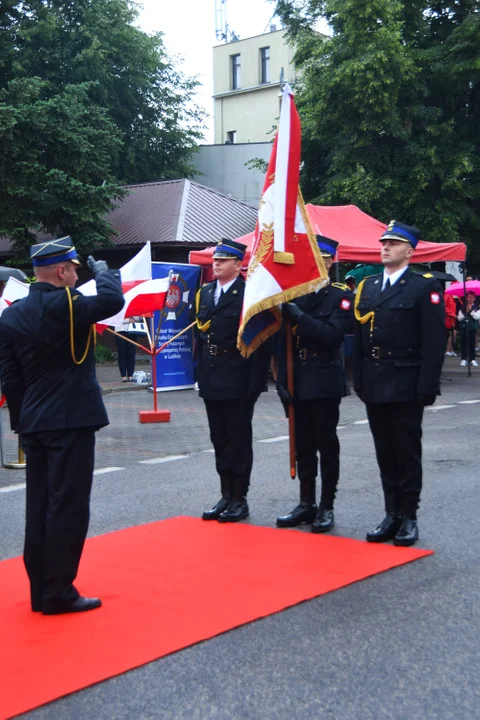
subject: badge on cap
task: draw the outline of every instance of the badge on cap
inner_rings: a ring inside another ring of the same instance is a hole
[[[349,299],[345,298],[343,298],[340,304],[341,309],[345,310],[349,310],[351,306],[351,302]]]
[[[432,292],[430,295],[430,300],[432,304],[439,304],[440,302],[440,294],[437,292]]]

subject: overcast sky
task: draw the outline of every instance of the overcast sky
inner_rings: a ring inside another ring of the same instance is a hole
[[[220,44],[215,35],[215,0],[140,0],[143,7],[140,18],[141,28],[147,32],[164,32],[164,41],[169,54],[179,54],[185,59],[182,66],[186,75],[197,75],[202,84],[198,96],[198,103],[206,109],[210,116],[213,114],[213,76],[212,49],[214,45]],[[242,38],[248,37],[262,33],[268,25],[273,12],[273,4],[262,0],[226,0],[225,13],[229,28]],[[206,135],[206,142],[213,143],[213,118],[207,119],[208,129]]]
[[[211,117],[207,120],[208,127],[205,142],[213,143],[213,102],[212,98],[213,88],[213,73],[212,50],[213,46],[222,43],[216,40],[215,31],[216,24],[215,11],[215,0],[139,0],[143,7],[140,17],[141,28],[147,32],[163,31],[165,44],[169,54],[178,54],[184,57],[183,70],[188,75],[197,75],[202,84],[198,96],[198,104],[204,107]],[[229,28],[242,39],[260,34],[267,30],[272,21],[280,29],[280,23],[272,17],[274,4],[265,0],[225,0],[225,14]]]

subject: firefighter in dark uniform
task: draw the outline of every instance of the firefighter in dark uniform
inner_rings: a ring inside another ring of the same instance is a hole
[[[294,392],[296,455],[300,492],[300,502],[289,514],[278,517],[276,522],[278,527],[293,527],[303,524],[312,524],[312,532],[318,533],[330,531],[334,525],[334,503],[339,476],[339,455],[340,449],[337,431],[341,398],[349,394],[341,356],[341,348],[344,336],[351,328],[353,320],[353,295],[346,285],[331,282],[327,286],[283,306],[283,314],[297,327],[294,342]],[[338,242],[322,236],[316,238],[328,271],[333,263]],[[282,352],[279,358],[279,367],[277,388],[286,408],[291,400],[286,389],[286,370]],[[321,493],[318,509],[316,503],[316,481],[318,466],[317,451],[320,455]]]
[[[244,244],[229,240],[223,240],[216,246],[213,257],[213,274],[216,279],[199,290],[196,302],[197,337],[196,348],[196,376],[199,386],[199,393],[205,402],[211,439],[214,448],[217,472],[220,477],[221,498],[212,509],[203,513],[203,520],[217,520],[221,522],[235,522],[247,518],[249,511],[247,497],[253,460],[252,437],[252,421],[255,403],[261,392],[266,389],[270,359],[270,343],[265,343],[247,359],[243,358],[237,348],[237,336],[242,308],[245,285],[240,272],[246,248]]]
[[[119,272],[109,271],[106,262],[89,259],[88,264],[96,279],[97,296],[85,297],[74,289],[79,262],[71,238],[65,237],[32,246],[31,255],[37,281],[32,285],[28,296],[7,308],[0,319],[0,367],[2,390],[7,398],[12,428],[20,434],[21,443],[26,455],[26,526],[24,561],[29,579],[32,610],[49,615],[90,610],[102,605],[100,599],[81,597],[74,584],[89,524],[89,506],[94,466],[95,431],[109,423],[95,374],[94,323],[117,313],[124,304]]]
[[[393,539],[395,545],[410,546],[418,539],[417,512],[422,486],[421,438],[424,407],[433,404],[438,394],[446,341],[444,325],[445,316],[442,290],[437,280],[412,272],[408,266],[420,236],[420,230],[393,220],[380,240],[384,273],[366,278],[358,288],[355,305],[356,329],[354,344],[354,387],[357,394],[365,403],[376,452],[384,494],[386,516],[378,527],[366,535],[369,542],[384,542]]]

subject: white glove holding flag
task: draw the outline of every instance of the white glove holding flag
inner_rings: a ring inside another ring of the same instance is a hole
[[[458,320],[461,321],[465,320],[465,316],[461,310],[459,310],[457,317]]]

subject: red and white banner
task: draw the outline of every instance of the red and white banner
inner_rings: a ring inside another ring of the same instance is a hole
[[[247,357],[265,340],[276,332],[281,324],[280,304],[318,289],[328,282],[327,272],[305,209],[299,188],[299,179],[301,144],[301,127],[291,88],[286,83],[283,92],[279,127],[274,142],[260,202],[254,242],[248,267],[242,315],[238,337],[237,345],[242,354]]]
[[[6,283],[1,299],[0,297],[0,315],[9,306],[14,302],[27,296],[30,288],[30,284],[22,282],[11,276]]]
[[[124,321],[131,317],[151,315],[154,311],[163,309],[169,289],[169,277],[152,280],[151,251],[150,243],[148,241],[143,248],[127,263],[120,270],[123,290],[125,298],[125,304],[121,311],[114,316],[102,320],[97,326],[100,332],[107,326],[117,327],[123,325]],[[0,301],[0,311],[16,300],[26,297],[29,293],[30,285],[19,281],[11,277],[6,284],[3,295]],[[92,296],[97,294],[95,279],[91,280],[78,287],[79,292],[86,296]]]

